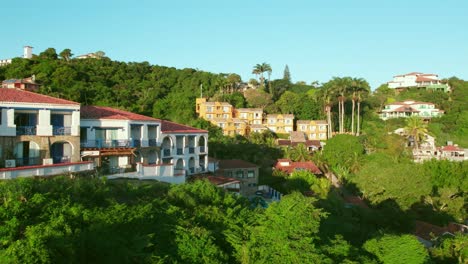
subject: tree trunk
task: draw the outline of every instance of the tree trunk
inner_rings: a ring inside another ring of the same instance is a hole
[[[351,125],[351,129],[352,135],[356,135],[354,133],[354,123],[355,107],[355,99],[353,96],[352,101],[352,112]]]
[[[331,116],[330,106],[331,107],[330,105],[327,110],[327,114],[328,130],[328,138],[331,138],[332,136],[332,131]]]
[[[339,129],[338,133],[341,133],[342,129],[341,116],[341,99],[339,99],[338,102],[338,113],[339,111],[338,115]]]
[[[343,96],[341,104],[342,108],[341,115],[342,115],[341,117],[342,129],[341,133],[344,133],[345,131],[345,129],[344,125],[345,127],[344,120],[345,113],[344,102],[344,98]]]
[[[356,135],[359,136],[360,134],[360,101],[358,98],[357,107],[357,131]]]

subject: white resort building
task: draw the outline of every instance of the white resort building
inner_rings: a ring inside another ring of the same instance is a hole
[[[379,114],[379,117],[384,120],[392,118],[404,118],[412,116],[418,116],[424,119],[429,119],[433,117],[438,117],[443,115],[444,111],[437,109],[433,103],[413,101],[411,100],[400,102],[396,102],[389,104],[385,105],[384,110],[383,108]]]

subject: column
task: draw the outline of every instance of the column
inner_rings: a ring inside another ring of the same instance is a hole
[[[51,117],[50,110],[39,110],[38,118],[37,131],[37,135],[40,136],[51,136],[52,134],[52,126],[50,121]]]
[[[3,136],[16,136],[16,126],[14,123],[14,109],[8,109],[4,108],[1,112],[1,117],[0,134]]]
[[[79,136],[80,128],[80,112],[78,111],[74,111],[72,112],[71,125],[71,135],[74,136]]]
[[[141,126],[140,130],[141,140],[141,146],[143,147],[147,147],[149,146],[148,129],[148,125],[146,124],[142,126]]]

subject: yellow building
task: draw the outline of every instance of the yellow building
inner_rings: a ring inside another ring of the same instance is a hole
[[[294,115],[292,114],[268,114],[266,118],[266,123],[264,124],[267,128],[276,133],[283,133],[285,134],[290,132],[293,131],[294,125]]]
[[[215,118],[232,119],[233,117],[234,109],[232,105],[228,103],[224,102],[208,102],[207,103],[206,98],[197,98],[196,101],[196,112],[199,116],[199,117],[203,118],[207,120],[211,120]]]
[[[304,132],[309,140],[324,140],[328,139],[327,130],[328,132],[328,125],[326,121],[322,120],[297,120],[297,131]]]
[[[259,125],[263,123],[263,109],[259,108],[240,108],[235,110],[235,117],[243,120],[247,122],[247,124],[252,125],[254,124]]]
[[[210,122],[215,125],[219,127],[223,130],[223,135],[230,136],[234,136],[236,133],[236,128],[235,126],[232,118],[227,119],[223,118],[212,118],[214,119],[210,119]]]

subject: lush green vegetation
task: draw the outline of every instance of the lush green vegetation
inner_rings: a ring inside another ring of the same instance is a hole
[[[0,240],[0,262],[5,263],[223,263],[307,262],[312,263],[425,263],[432,261],[443,263],[466,263],[468,257],[466,236],[447,237],[439,241],[433,249],[427,251],[410,235],[416,219],[443,226],[450,222],[461,222],[467,218],[468,184],[468,162],[431,161],[416,165],[412,160],[412,153],[405,138],[391,133],[398,128],[404,128],[417,139],[425,131],[436,137],[439,146],[450,140],[468,148],[468,82],[454,78],[446,80],[454,91],[449,94],[419,90],[408,90],[398,94],[384,85],[371,94],[366,81],[360,78],[336,77],[324,84],[291,83],[291,73],[285,68],[284,79],[270,80],[271,67],[266,63],[255,65],[253,71],[259,78],[248,82],[258,87],[242,93],[239,89],[241,80],[238,74],[214,74],[191,69],[178,69],[141,63],[114,62],[102,54],[100,59],[72,59],[71,50],[64,50],[57,56],[55,49],[48,49],[30,60],[16,58],[11,65],[0,67],[0,79],[30,77],[33,73],[42,85],[40,92],[90,105],[107,105],[159,118],[167,119],[210,130],[210,155],[214,157],[243,159],[261,165],[261,183],[266,183],[288,195],[280,202],[273,204],[267,209],[251,208],[251,203],[245,199],[227,194],[204,182],[172,186],[156,183],[141,183],[87,179],[17,180],[0,183]],[[270,133],[253,133],[247,137],[224,137],[220,129],[195,116],[195,98],[200,96],[201,85],[205,97],[229,102],[237,107],[263,107],[266,112],[294,113],[298,119],[325,119],[332,122],[331,130],[349,134],[333,136],[321,152],[310,156],[303,145],[282,149],[275,147],[276,134]],[[447,113],[443,117],[434,119],[427,125],[401,119],[382,121],[375,114],[386,103],[406,99],[432,102]],[[332,187],[329,181],[304,172],[297,172],[290,176],[272,172],[271,168],[277,158],[288,157],[294,160],[314,160],[321,169],[337,176],[343,184],[341,188]],[[343,198],[352,195],[361,196],[370,208],[345,203]],[[313,194],[314,198],[306,198],[301,193]]]

